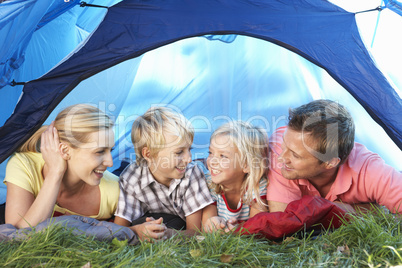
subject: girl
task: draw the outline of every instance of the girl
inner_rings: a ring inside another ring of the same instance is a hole
[[[267,211],[266,193],[267,183],[266,174],[268,166],[268,140],[262,131],[255,127],[245,122],[238,121],[227,123],[219,127],[212,135],[210,140],[209,155],[207,159],[207,164],[209,172],[206,176],[210,186],[211,191],[215,204],[205,208],[203,212],[203,220],[204,230],[210,232],[217,229],[234,228],[234,223],[244,221],[252,217],[258,213]]]

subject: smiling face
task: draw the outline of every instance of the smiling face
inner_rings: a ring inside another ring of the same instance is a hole
[[[174,179],[182,179],[185,173],[187,165],[191,162],[192,158],[191,151],[191,144],[184,140],[180,140],[178,136],[166,133],[164,134],[165,140],[165,147],[157,153],[156,157],[144,155],[147,160],[149,169],[154,177],[159,183],[169,186],[171,181]],[[150,151],[146,148],[144,154]]]
[[[214,183],[222,185],[226,188],[230,188],[229,185],[240,185],[243,181],[246,174],[240,159],[240,154],[237,148],[227,135],[218,135],[211,139],[209,150],[209,155],[207,161],[208,168],[211,174],[211,178]]]
[[[279,162],[282,163],[281,172],[283,177],[290,180],[301,179],[310,179],[316,177],[326,171],[326,163],[321,162],[308,151],[306,147],[313,148],[311,145],[312,143],[305,134],[303,143],[302,132],[295,131],[289,128],[284,132],[283,140],[281,147],[282,147],[282,152],[278,158]]]
[[[79,148],[69,148],[70,159],[66,162],[68,163],[67,176],[70,179],[81,180],[92,186],[99,185],[100,181],[107,167],[112,167],[113,161],[111,154],[111,151],[114,145],[114,134],[112,129],[107,129],[89,134],[87,143],[82,144]]]

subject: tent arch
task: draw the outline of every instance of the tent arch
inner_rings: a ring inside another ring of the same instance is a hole
[[[15,112],[0,129],[0,141],[4,145],[0,150],[0,162],[4,160],[46,120],[46,118],[62,99],[81,81],[107,68],[161,46],[186,38],[208,34],[240,34],[256,37],[282,45],[325,69],[362,104],[375,121],[379,123],[398,146],[402,149],[402,123],[395,117],[402,112],[402,102],[380,71],[376,67],[359,36],[353,13],[347,12],[328,2],[315,0],[303,1],[294,0],[284,3],[277,1],[217,1],[213,0],[199,1],[183,1],[179,7],[172,8],[172,3],[154,0],[145,2],[135,1],[125,1],[110,7],[105,19],[81,49],[72,54],[69,58],[41,78],[27,83],[23,89],[24,93],[16,108]],[[378,103],[377,89],[382,88],[382,102]],[[350,54],[354,56],[355,65],[347,65]],[[192,28],[181,28],[189,22]],[[38,103],[37,96],[46,96]],[[334,25],[339,34],[334,35]],[[197,23],[191,21],[197,18]],[[344,32],[350,32],[347,37]],[[14,133],[12,137],[7,133]]]

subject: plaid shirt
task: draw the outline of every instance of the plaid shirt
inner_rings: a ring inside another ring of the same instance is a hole
[[[139,166],[134,163],[129,166],[121,173],[119,182],[120,186],[120,191],[119,200],[115,216],[123,218],[131,222],[141,217],[146,213],[166,213],[180,216],[184,220],[189,215],[205,207],[213,202],[205,178],[204,174],[199,167],[191,163],[187,167],[184,177],[180,180],[173,179],[169,187],[168,187],[156,181],[150,172],[148,166]]]

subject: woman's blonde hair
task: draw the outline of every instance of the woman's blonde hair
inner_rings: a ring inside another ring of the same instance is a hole
[[[183,114],[168,107],[156,107],[158,106],[149,108],[142,116],[139,116],[134,122],[132,126],[131,137],[134,146],[136,157],[136,161],[138,165],[144,165],[146,162],[142,154],[142,149],[145,147],[149,148],[152,157],[156,156],[160,150],[164,148],[166,144],[165,140],[164,133],[168,133],[179,137],[179,141],[184,141],[191,145],[193,142],[194,134],[194,130],[190,122],[185,118]]]
[[[242,166],[246,166],[249,168],[249,172],[245,176],[242,186],[241,191],[244,195],[246,192],[246,200],[241,200],[246,204],[252,204],[253,198],[253,192],[257,203],[261,206],[267,206],[262,201],[260,197],[260,192],[259,188],[261,179],[266,179],[266,175],[268,168],[269,161],[268,156],[268,138],[264,131],[248,123],[241,121],[233,121],[222,125],[212,133],[211,140],[218,136],[227,136],[232,143],[236,146],[240,155],[240,162]],[[220,194],[224,189],[220,184],[212,184],[215,188],[216,193]]]
[[[112,128],[114,124],[112,119],[105,113],[93,106],[86,104],[76,104],[66,108],[59,113],[55,119],[55,127],[58,131],[60,142],[64,142],[74,148],[78,148],[81,144],[89,142],[89,134],[105,129],[109,129]],[[41,134],[46,130],[47,126],[43,126],[38,130],[16,151],[21,152],[40,152],[40,142]]]

